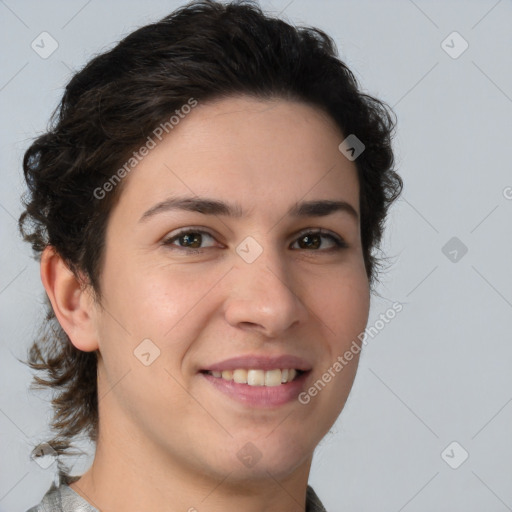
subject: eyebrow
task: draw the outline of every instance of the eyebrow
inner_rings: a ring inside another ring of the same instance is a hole
[[[160,202],[149,209],[141,216],[139,222],[143,222],[156,215],[167,211],[178,210],[190,211],[207,215],[226,216],[236,218],[241,218],[244,214],[242,207],[237,203],[231,204],[215,199],[200,197],[173,197]],[[323,217],[338,212],[348,213],[354,220],[359,221],[359,215],[352,205],[345,201],[337,200],[313,200],[299,202],[294,205],[288,210],[287,215],[294,217]]]

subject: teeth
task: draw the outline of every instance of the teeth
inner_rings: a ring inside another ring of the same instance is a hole
[[[247,383],[247,377],[248,373],[247,370],[243,369],[235,369],[233,373],[233,380],[237,383]]]
[[[293,369],[274,369],[266,371],[259,369],[237,369],[233,371],[229,370],[225,370],[221,372],[217,371],[213,371],[209,372],[212,376],[229,381],[233,381],[237,383],[246,384],[253,386],[264,386],[271,387],[290,382],[296,378],[297,374],[297,370]]]
[[[277,369],[275,370],[271,370],[264,372],[264,385],[267,386],[276,386],[281,385],[281,377],[282,373],[281,370]]]
[[[265,374],[266,373],[261,370],[252,369],[247,371],[247,384],[251,385],[252,386],[260,386],[265,385]]]

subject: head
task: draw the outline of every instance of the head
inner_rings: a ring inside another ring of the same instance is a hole
[[[185,465],[224,470],[249,441],[262,453],[262,471],[272,468],[282,476],[305,460],[341,412],[356,373],[357,357],[308,405],[295,401],[269,409],[253,407],[250,415],[242,414],[247,406],[220,395],[207,372],[232,356],[292,354],[302,359],[309,385],[320,378],[366,327],[370,297],[378,278],[379,260],[376,256],[389,207],[401,192],[402,182],[393,169],[391,139],[394,123],[388,106],[361,91],[351,71],[338,58],[332,40],[320,30],[295,27],[266,15],[253,3],[222,4],[206,1],[193,3],[130,34],[109,51],[94,58],[70,80],[48,132],[37,138],[26,152],[23,164],[29,190],[20,222],[22,234],[41,258],[43,280],[51,302],[42,335],[31,347],[30,365],[41,373],[35,381],[54,390],[53,448],[64,455],[77,435],[86,434],[96,441],[103,421],[117,421],[126,431],[145,439]],[[364,144],[364,151],[353,161],[338,146],[351,134]],[[169,199],[182,199],[179,208]]]

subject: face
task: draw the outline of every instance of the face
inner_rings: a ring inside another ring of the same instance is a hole
[[[111,429],[141,457],[160,457],[194,473],[257,479],[272,476],[284,478],[308,467],[313,450],[341,412],[356,374],[357,355],[339,371],[332,366],[353,344],[366,325],[369,307],[369,289],[360,241],[359,190],[356,167],[337,150],[344,136],[327,115],[302,103],[280,100],[264,101],[239,96],[195,107],[131,172],[107,225],[105,257],[100,280],[102,297],[94,318],[101,357],[99,362],[100,432]],[[306,393],[316,383],[316,393]]]

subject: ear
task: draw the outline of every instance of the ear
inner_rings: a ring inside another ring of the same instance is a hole
[[[95,325],[95,304],[89,287],[80,282],[62,258],[52,246],[47,246],[42,254],[40,267],[41,279],[58,321],[76,348],[83,351],[88,352],[98,349],[98,344]]]

